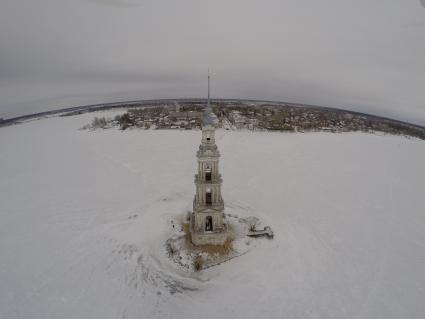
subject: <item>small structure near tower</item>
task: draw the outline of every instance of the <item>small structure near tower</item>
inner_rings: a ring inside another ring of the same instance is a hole
[[[219,161],[220,155],[215,140],[215,135],[214,116],[210,104],[210,76],[208,73],[208,100],[203,119],[202,130],[202,138],[201,143],[197,152],[198,168],[195,178],[196,193],[194,197],[193,206],[193,211],[190,217],[190,226],[191,240],[194,245],[223,245],[227,239],[228,235],[228,228],[225,221],[224,208],[224,203],[221,194],[221,189],[222,179],[219,170]]]

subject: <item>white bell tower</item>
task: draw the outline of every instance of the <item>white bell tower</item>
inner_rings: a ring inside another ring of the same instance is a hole
[[[224,206],[221,191],[222,178],[219,172],[219,162],[220,154],[215,143],[215,128],[213,121],[212,110],[210,104],[210,75],[208,71],[208,100],[203,119],[202,134],[202,138],[201,143],[197,152],[198,170],[195,179],[196,192],[193,203],[193,210],[190,221],[190,228],[192,243],[196,245],[203,245],[207,244],[218,245],[223,245],[227,238],[227,224],[225,223]]]

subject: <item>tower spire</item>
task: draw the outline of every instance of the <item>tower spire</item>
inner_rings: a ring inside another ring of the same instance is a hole
[[[210,106],[210,68],[208,68],[208,95],[207,108],[211,107]]]

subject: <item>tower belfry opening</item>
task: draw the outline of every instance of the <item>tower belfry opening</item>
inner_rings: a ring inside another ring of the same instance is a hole
[[[222,179],[219,170],[219,161],[220,155],[215,140],[215,132],[214,115],[211,108],[210,101],[210,75],[208,72],[208,93],[207,106],[204,112],[202,128],[202,138],[201,143],[197,152],[198,170],[195,179],[196,192],[193,203],[193,210],[190,220],[190,228],[192,243],[196,245],[203,245],[207,244],[218,245],[223,245],[227,238],[227,225],[225,221],[223,200],[221,194],[221,189]]]
[[[207,206],[211,206],[212,204],[212,195],[211,191],[207,191],[206,194],[206,204]]]
[[[207,181],[211,181],[212,179],[212,174],[211,169],[207,169],[205,173],[205,180]]]

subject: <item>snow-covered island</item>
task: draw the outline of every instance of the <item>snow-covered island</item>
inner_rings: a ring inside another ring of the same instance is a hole
[[[318,132],[284,134],[267,130],[246,130],[219,128],[215,135],[223,159],[219,166],[224,178],[222,188],[227,218],[249,222],[255,216],[273,228],[274,240],[247,238],[237,244],[248,252],[228,262],[198,272],[188,271],[170,259],[166,239],[181,235],[180,218],[191,211],[194,191],[193,176],[198,163],[195,154],[201,137],[200,130],[121,130],[117,125],[110,129],[80,130],[95,118],[114,118],[127,110],[117,109],[71,116],[60,116],[0,127],[0,318],[287,318],[423,318],[425,311],[425,250],[424,213],[425,149],[423,140],[379,133],[348,132],[341,134]]]

